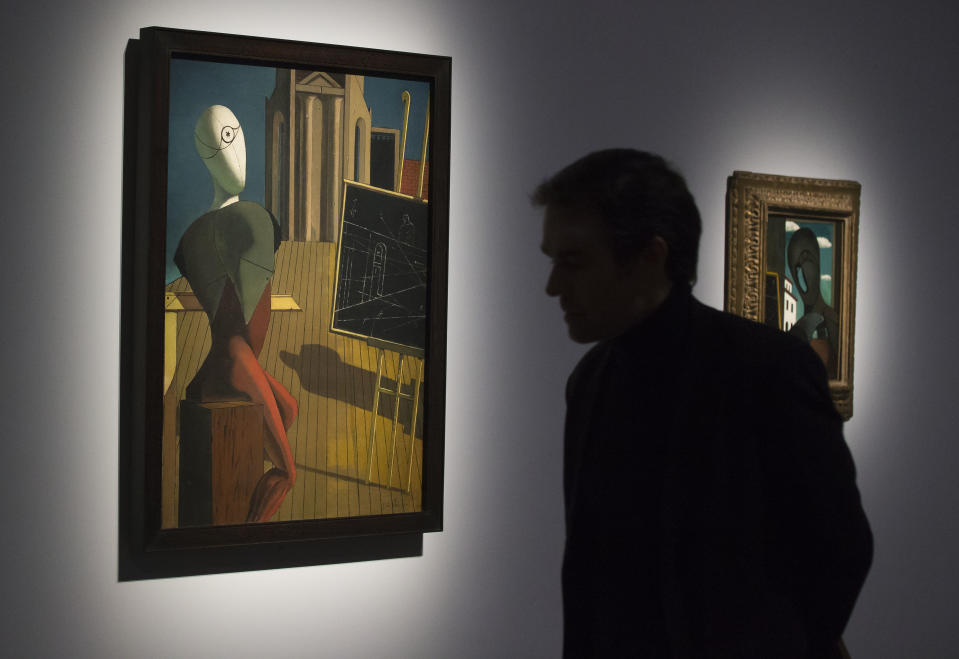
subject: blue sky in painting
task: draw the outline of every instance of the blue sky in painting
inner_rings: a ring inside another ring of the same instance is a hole
[[[420,159],[428,103],[429,85],[425,82],[383,78],[366,77],[364,85],[364,94],[367,105],[371,111],[373,127],[402,129],[402,109],[401,94],[405,89],[411,93],[411,103],[405,154],[405,158],[416,160]]]
[[[207,107],[217,104],[230,108],[238,118],[244,132],[247,152],[246,188],[240,195],[241,199],[263,204],[265,196],[265,101],[273,92],[277,75],[274,68],[173,58],[170,69],[170,98],[167,215],[166,282],[181,276],[172,261],[179,239],[190,224],[209,209],[213,196],[211,177],[194,149],[193,132],[197,119]],[[405,158],[419,160],[427,110],[429,86],[426,82],[368,77],[364,80],[364,98],[371,112],[373,127],[402,129],[402,90],[412,93]]]

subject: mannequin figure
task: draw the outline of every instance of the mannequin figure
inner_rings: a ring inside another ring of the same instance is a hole
[[[821,291],[821,280],[820,251],[818,241],[814,232],[808,228],[801,228],[794,233],[787,246],[787,258],[789,267],[804,304],[804,314],[789,332],[809,342],[825,364],[830,377],[834,377],[838,352],[838,316],[835,310],[824,301]]]
[[[279,226],[270,212],[255,202],[239,201],[238,196],[245,186],[246,163],[245,140],[238,119],[227,107],[215,105],[204,110],[196,125],[194,139],[196,150],[212,176],[214,195],[212,206],[185,231],[173,260],[188,281],[209,319],[212,339],[210,351],[186,390],[186,399],[201,402],[248,400],[263,406],[266,452],[274,466],[259,479],[251,498],[247,521],[267,521],[275,513],[295,481],[296,472],[286,432],[297,416],[297,404],[288,390],[259,364],[258,357],[264,344],[271,314],[271,293],[270,280],[274,270],[274,255],[280,241]]]

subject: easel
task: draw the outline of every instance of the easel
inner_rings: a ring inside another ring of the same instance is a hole
[[[393,395],[395,400],[388,466],[389,472],[387,487],[392,487],[393,467],[395,456],[396,440],[400,403],[401,399],[412,401],[412,410],[410,432],[410,453],[407,492],[412,491],[412,472],[415,453],[414,449],[420,393],[420,386],[423,380],[424,362],[423,355],[399,350],[399,360],[397,365],[395,390],[383,385],[383,366],[385,350],[379,343],[371,340],[370,345],[377,348],[377,372],[374,384],[374,394],[371,419],[368,458],[369,464],[366,482],[370,483],[372,477],[373,461],[375,448],[376,426],[380,398],[381,394]],[[404,360],[408,357],[417,361],[417,376],[411,380],[412,393],[403,393],[401,377]],[[391,349],[395,350],[396,346],[391,344]]]

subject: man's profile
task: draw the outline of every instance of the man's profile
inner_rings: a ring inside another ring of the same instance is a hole
[[[545,291],[559,300],[571,339],[583,343],[597,342],[576,367],[567,384],[564,480],[567,531],[562,578],[564,605],[564,657],[598,657],[784,659],[837,656],[838,643],[871,562],[872,538],[859,498],[852,459],[842,435],[842,422],[830,399],[823,363],[806,343],[792,336],[702,305],[690,293],[695,278],[702,221],[684,180],[658,156],[626,148],[590,153],[538,186],[532,200],[545,208],[542,249],[553,263]]]

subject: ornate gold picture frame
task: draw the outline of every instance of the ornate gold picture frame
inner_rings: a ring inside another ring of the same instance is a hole
[[[725,310],[774,327],[806,339],[823,360],[828,374],[830,391],[837,409],[846,421],[853,414],[853,376],[857,258],[861,185],[855,181],[815,179],[736,171],[727,180]]]

